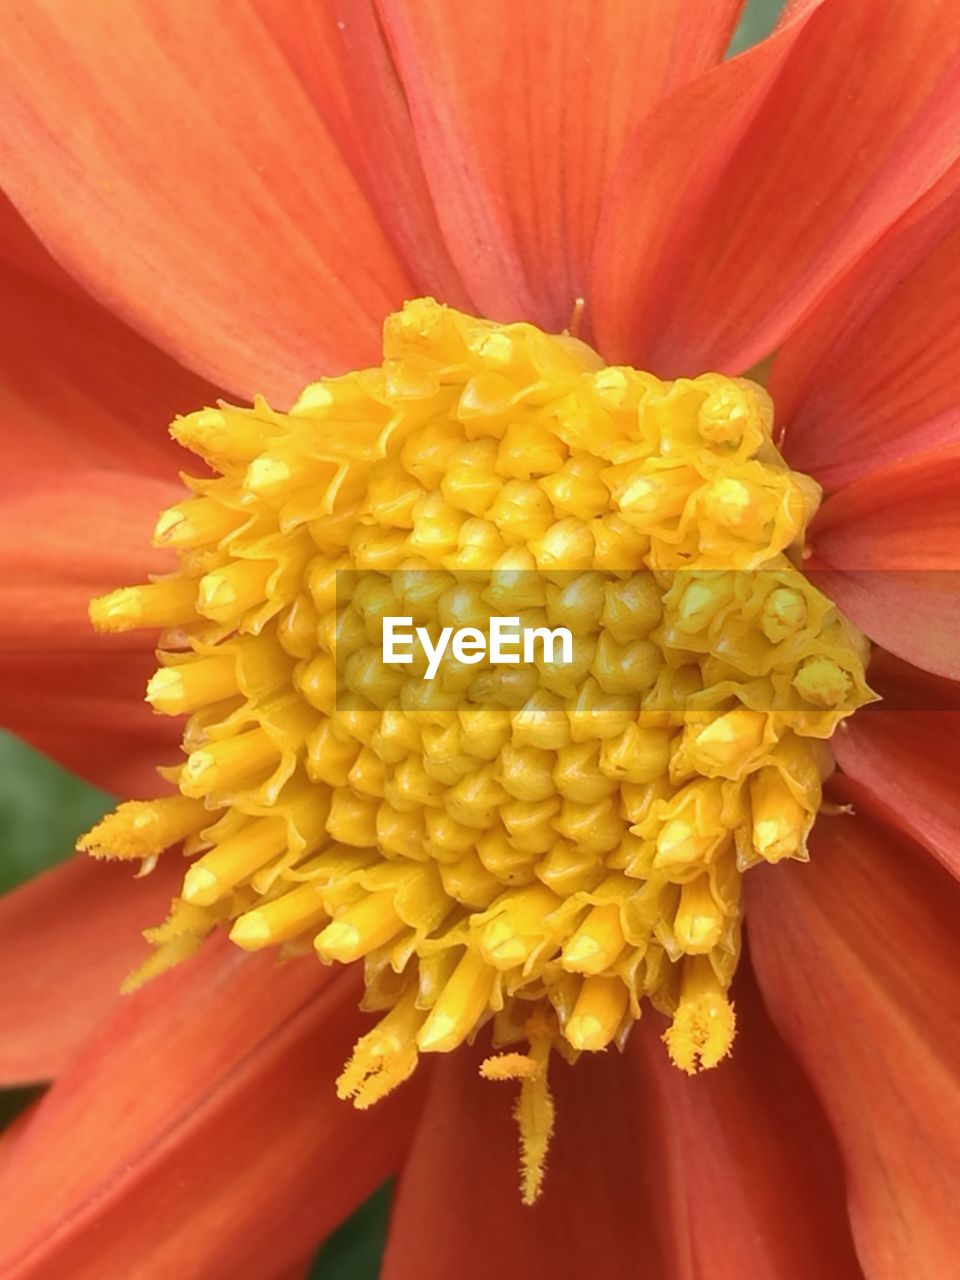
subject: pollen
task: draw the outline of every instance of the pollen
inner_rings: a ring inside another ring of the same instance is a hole
[[[540,1193],[555,1114],[548,1081],[552,1061],[621,1050],[640,1016],[665,1017],[664,1049],[682,1072],[714,1067],[731,1051],[736,1025],[731,989],[741,946],[743,876],[757,866],[804,859],[832,760],[826,743],[843,719],[874,698],[865,680],[866,641],[799,569],[819,486],[787,466],[773,442],[773,405],[760,385],[711,373],[667,382],[628,367],[607,367],[584,342],[522,324],[495,325],[421,298],[386,320],[381,366],[311,384],[288,413],[222,404],[177,419],[171,434],[201,461],[182,501],[159,516],[153,540],[177,558],[171,574],[93,601],[90,616],[98,630],[159,629],[159,666],[145,693],[157,715],[185,717],[181,762],[161,771],[174,794],[123,803],[80,842],[91,855],[135,860],[148,872],[164,851],[180,845],[188,863],[168,920],[147,933],[155,948],[131,985],[181,961],[218,927],[241,949],[364,967],[364,1008],[380,1018],[360,1040],[338,1083],[339,1095],[366,1109],[412,1075],[422,1055],[449,1053],[485,1037],[484,1078],[515,1083],[524,1200]],[[503,666],[484,651],[444,650],[431,670],[422,651],[399,663],[384,647],[385,619],[405,618],[437,647],[447,629],[488,630],[507,615],[538,634],[563,626],[572,636],[569,654],[536,647]]]

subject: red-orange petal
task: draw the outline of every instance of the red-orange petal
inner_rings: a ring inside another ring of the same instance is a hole
[[[2,422],[3,458],[0,492],[20,485],[38,473],[79,467],[133,471],[172,479],[184,462],[165,429],[175,414],[215,403],[218,389],[175,362],[95,302],[50,256],[6,199],[0,193],[0,294],[6,301],[0,316],[0,418]]]
[[[745,1276],[797,1280],[826,1275],[832,1280],[860,1280],[861,1273],[851,1239],[839,1153],[822,1110],[802,1072],[770,1022],[746,962],[734,988],[738,1030],[732,1056],[721,1065],[690,1080],[668,1061],[660,1036],[664,1019],[647,1014],[627,1045],[627,1063],[638,1072],[636,1086],[653,1121],[654,1133],[644,1155],[669,1264],[662,1275],[680,1280],[740,1280]]]
[[[39,1102],[39,1098],[28,1104],[5,1128],[0,1135],[0,1178],[4,1174],[8,1165],[15,1157],[19,1140],[31,1121]]]
[[[960,678],[960,506],[960,447],[920,456],[867,476],[845,488],[825,502],[812,527],[811,540],[818,583],[875,642],[911,663],[950,679]]]
[[[956,119],[960,98],[960,71],[954,61],[960,44],[960,29],[951,5],[901,3],[877,6],[870,0],[828,0],[805,8],[774,37],[692,84],[664,104],[638,132],[617,175],[599,236],[594,272],[597,295],[596,329],[601,349],[608,358],[632,361],[666,375],[691,374],[706,368],[741,371],[774,350],[840,273],[858,259],[910,205],[925,193],[960,156]]]
[[[935,188],[904,215],[852,271],[844,277],[777,354],[768,383],[781,425],[786,428],[785,451],[793,466],[814,475],[827,489],[835,489],[876,469],[960,440],[960,362],[956,361],[955,337],[960,320],[960,165],[955,165]]]
[[[413,293],[432,295],[471,313],[475,308],[453,264],[441,232],[413,132],[408,105],[375,0],[328,0],[320,5],[311,0],[254,0],[278,45],[333,136],[408,273]]]
[[[215,1280],[233,1274],[271,1280],[300,1259],[398,1166],[407,1145],[417,1098],[415,1086],[380,1104],[374,1114],[360,1115],[334,1095],[333,1080],[365,1022],[355,1011],[359,985],[348,975],[332,976],[309,959],[278,966],[274,956],[245,956],[220,937],[196,957],[123,1002],[42,1101],[21,1138],[0,1190],[0,1270],[11,1280],[100,1280],[104,1277],[190,1276],[194,1280]]]
[[[199,6],[188,0],[131,0],[119,7],[88,6],[81,22],[67,0],[13,1],[0,11],[0,106],[7,128],[0,156],[0,175],[12,199],[56,255],[100,300],[165,350],[240,396],[260,391],[284,405],[313,377],[368,363],[377,356],[381,319],[411,292],[409,280],[339,144],[272,35],[273,27],[304,20],[299,4],[250,6],[219,0]]]
[[[283,1269],[282,1271],[270,1275],[268,1280],[310,1280],[313,1266],[313,1256]]]
[[[123,473],[74,471],[24,483],[19,491],[0,500],[0,541],[4,549],[4,625],[0,633],[0,712],[4,725],[106,790],[144,795],[158,791],[152,766],[169,761],[178,735],[175,723],[152,713],[143,700],[144,685],[154,666],[154,635],[96,636],[86,614],[90,598],[116,586],[144,581],[148,573],[168,567],[166,559],[149,550],[150,531],[158,511],[180,496],[181,487]]]
[[[182,879],[183,866],[176,857],[163,858],[149,877],[134,879],[135,866],[98,863],[78,855],[0,898],[0,1084],[7,1086],[47,1080],[58,1075],[118,998],[121,982],[148,953],[141,931],[163,919]]]
[[[589,264],[603,196],[624,144],[657,100],[722,59],[740,7],[740,0],[701,0],[694,22],[682,0],[627,5],[610,0],[487,0],[482,4],[455,5],[442,0],[423,0],[414,7],[399,0],[381,0],[381,10],[393,44],[442,232],[467,289],[482,312],[495,318],[529,320],[556,331],[570,324],[578,296],[588,299]]]
[[[550,1075],[557,1115],[542,1197],[530,1208],[522,1205],[518,1187],[517,1133],[512,1111],[514,1085],[480,1080],[478,1054],[463,1050],[437,1062],[423,1116],[396,1192],[383,1274],[384,1280],[487,1280],[493,1273],[501,1280],[584,1275],[599,1280],[618,1280],[636,1274],[639,1259],[646,1275],[666,1276],[649,1198],[650,1165],[644,1152],[651,1133],[646,1103],[619,1054],[584,1055],[574,1068],[554,1062]]]
[[[748,928],[753,961],[770,1014],[813,1082],[837,1136],[847,1172],[852,1227],[860,1259],[870,1280],[939,1280],[954,1273],[960,1244],[956,1200],[960,1177],[960,1022],[955,1014],[960,996],[960,886],[924,852],[861,816],[821,818],[814,834],[811,864],[760,870],[748,876]]]
[[[938,858],[954,875],[960,878],[960,794],[956,785],[960,769],[960,684],[931,676],[918,683],[919,673],[903,669],[887,655],[878,655],[870,664],[870,684],[884,699],[846,722],[830,744],[845,776],[858,784],[855,800],[858,809],[864,804],[888,823],[908,833]]]
[[[874,648],[870,656],[869,671],[869,683],[882,699],[882,709],[904,711],[935,710],[960,712],[960,683],[934,675],[901,659],[881,648]]]

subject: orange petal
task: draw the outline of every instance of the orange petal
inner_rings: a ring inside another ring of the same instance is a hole
[[[140,1275],[148,1258],[150,1274],[212,1280],[227,1274],[272,1278],[292,1266],[396,1168],[408,1141],[418,1090],[408,1088],[366,1116],[337,1100],[332,1082],[364,1022],[354,1009],[359,987],[348,975],[331,976],[309,959],[278,966],[274,957],[248,957],[219,937],[195,958],[124,1001],[37,1107],[0,1189],[0,1270],[12,1280],[45,1280],[56,1275],[84,1280]]]
[[[482,4],[453,5],[443,0],[423,0],[413,7],[399,0],[382,0],[381,9],[393,44],[441,228],[468,290],[482,312],[495,318],[530,320],[555,331],[569,325],[577,298],[587,296],[590,257],[604,193],[625,142],[659,99],[722,59],[740,8],[739,0],[702,0],[694,23],[681,0],[650,4],[621,4],[591,0],[489,0]]]
[[[952,5],[902,3],[878,6],[870,0],[829,0],[804,7],[774,37],[687,87],[664,104],[639,130],[617,175],[598,240],[594,273],[599,347],[611,359],[632,361],[665,375],[688,374],[707,368],[742,371],[775,349],[839,274],[857,260],[912,203],[937,182],[960,154],[957,112],[960,107],[960,74],[952,63],[960,46],[960,31]]]
[[[20,1138],[28,1127],[39,1104],[39,1098],[28,1104],[5,1128],[0,1135],[0,1177],[2,1177],[9,1163],[16,1158],[16,1153]]]
[[[858,811],[863,809],[913,837],[939,859],[954,875],[960,877],[960,803],[955,782],[960,764],[960,683],[919,670],[883,650],[875,650],[870,661],[869,682],[883,700],[844,723],[830,745],[844,775],[838,780]]]
[[[144,685],[154,666],[152,635],[96,636],[86,615],[89,598],[119,584],[142,581],[147,573],[165,568],[166,560],[149,549],[150,531],[158,511],[180,495],[179,487],[118,472],[75,472],[23,485],[19,492],[0,501],[0,538],[4,559],[4,624],[0,632],[0,712],[4,725],[85,777],[108,790],[149,794],[158,788],[152,769],[174,750],[178,726],[152,713],[143,700]]]
[[[738,1033],[731,1058],[691,1080],[671,1066],[660,1040],[663,1021],[656,1013],[646,1017],[627,1045],[628,1064],[639,1071],[637,1086],[656,1130],[646,1151],[646,1165],[671,1264],[663,1274],[693,1280],[739,1280],[743,1277],[774,1277],[778,1280],[807,1280],[814,1276],[828,1276],[833,1280],[861,1280],[846,1212],[843,1173],[835,1142],[812,1089],[769,1021],[748,966],[744,965],[735,987]]]
[[[842,279],[776,356],[769,382],[780,422],[786,425],[786,453],[793,466],[814,475],[827,489],[835,489],[880,467],[960,440],[960,364],[956,359],[955,335],[960,321],[960,165],[955,165],[937,186],[903,216],[853,270]]]
[[[455,1277],[459,1280],[529,1280],[533,1277],[589,1276],[598,1280],[622,1280],[637,1273],[638,1258],[648,1276],[666,1276],[648,1197],[645,1148],[650,1136],[646,1104],[618,1054],[584,1055],[573,1069],[560,1061],[551,1064],[550,1081],[555,1098],[557,1122],[548,1157],[543,1195],[531,1208],[522,1205],[518,1187],[517,1133],[512,1114],[512,1084],[480,1080],[478,1055],[464,1049],[437,1062],[420,1125],[395,1195],[383,1280],[420,1280],[424,1277]]]
[[[8,128],[0,172],[9,195],[55,254],[98,298],[166,351],[242,396],[259,390],[282,405],[318,374],[362,365],[377,357],[381,319],[411,292],[409,281],[345,155],[273,36],[274,25],[295,29],[309,20],[299,4],[243,5],[221,0],[197,6],[190,0],[171,0],[159,9],[151,0],[130,0],[118,9],[90,5],[80,20],[67,0],[13,1],[0,12],[0,108]]]
[[[869,663],[869,683],[882,699],[882,705],[873,709],[905,711],[960,711],[960,683],[931,674],[902,660],[884,649],[874,648]]]
[[[182,866],[176,857],[163,858],[152,875],[135,880],[131,866],[106,865],[78,855],[0,898],[0,1083],[6,1086],[44,1080],[57,1076],[118,998],[121,982],[147,954],[141,931],[165,917],[182,877]]]
[[[928,675],[921,685],[912,671],[902,671],[885,655],[871,663],[870,683],[885,700],[848,720],[830,744],[845,776],[857,784],[854,802],[859,811],[863,804],[887,823],[908,833],[937,857],[956,876],[960,879],[960,797],[956,781],[960,771],[960,685]]]
[[[169,358],[97,304],[52,259],[7,200],[0,193],[0,292],[7,302],[0,315],[0,418],[3,424],[3,473],[0,477],[0,492],[17,486],[38,472],[79,467],[123,470],[173,478],[183,462],[165,428],[175,414],[215,402],[219,391]]]
[[[851,1221],[860,1261],[871,1280],[899,1280],[906,1276],[940,1278],[954,1274],[960,1243],[956,1199],[960,1176],[960,1022],[955,1014],[960,996],[960,886],[916,846],[858,815],[819,819],[810,864],[762,870],[748,877],[749,932],[752,958],[771,1016],[810,1076],[837,1136],[847,1172]]]
[[[911,663],[950,679],[960,678],[960,524],[960,448],[917,457],[856,481],[825,502],[811,530],[817,584],[876,642]]]
[[[27,274],[44,283],[60,287],[69,292],[82,293],[81,287],[68,273],[63,270],[40,241],[5,194],[0,190],[0,270]]]
[[[286,0],[286,17],[282,17],[284,0],[256,0],[273,37],[334,138],[407,271],[413,293],[432,295],[472,313],[476,309],[452,262],[440,228],[413,133],[409,107],[384,33],[376,0],[332,0],[320,5],[301,0]]]
[[[309,1280],[312,1274],[314,1258],[312,1252],[310,1257],[292,1265],[277,1273],[271,1272],[268,1280]]]

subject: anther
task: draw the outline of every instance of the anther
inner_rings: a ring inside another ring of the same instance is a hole
[[[209,743],[189,756],[181,772],[180,782],[181,790],[188,796],[201,797],[209,792],[237,785],[259,775],[267,769],[275,766],[278,760],[278,752],[270,736],[260,727],[236,736]]]
[[[215,703],[235,695],[238,691],[235,661],[227,657],[211,657],[159,669],[147,684],[146,699],[156,711],[168,715],[178,715],[191,712],[205,705]]]
[[[203,906],[211,905],[285,849],[287,842],[286,824],[279,818],[260,818],[252,821],[238,834],[225,840],[213,850],[194,862],[186,873],[182,894],[184,900],[194,905]]]
[[[314,944],[317,954],[322,960],[349,963],[390,942],[405,927],[394,909],[394,892],[388,889],[365,897],[336,917],[316,938]]]
[[[444,988],[417,1036],[417,1044],[422,1052],[449,1052],[465,1040],[485,1011],[494,986],[495,972],[477,952],[467,949]]]
[[[627,1012],[628,1004],[628,989],[620,977],[593,976],[585,978],[572,1013],[563,1029],[564,1036],[574,1049],[582,1051],[597,1051],[606,1048],[615,1037]]]
[[[620,915],[620,909],[614,902],[593,907],[577,930],[564,945],[562,951],[562,965],[567,971],[589,975],[598,974],[609,968],[617,959],[625,944]]]
[[[293,939],[317,927],[327,919],[322,898],[322,887],[312,882],[307,882],[270,901],[238,917],[231,928],[230,940],[245,950],[257,950]]]
[[[188,624],[196,620],[197,580],[188,578],[161,579],[147,586],[122,588],[92,601],[89,607],[89,614],[94,627],[100,632],[121,632],[137,628],[174,627]]]

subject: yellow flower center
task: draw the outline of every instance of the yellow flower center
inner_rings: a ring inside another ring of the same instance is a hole
[[[367,1008],[384,1016],[360,1041],[337,1087],[365,1108],[412,1074],[420,1053],[450,1052],[490,1023],[495,1054],[482,1064],[486,1078],[519,1080],[524,1199],[537,1196],[553,1117],[547,1082],[548,1059],[622,1046],[646,999],[673,1020],[663,1039],[673,1061],[686,1072],[716,1065],[731,1048],[735,1018],[727,993],[739,958],[741,878],[753,864],[803,857],[831,760],[825,744],[841,719],[868,700],[863,639],[797,568],[819,487],[787,467],[771,439],[772,405],[761,386],[713,374],[668,383],[634,369],[608,367],[576,338],[474,319],[424,298],[386,320],[382,366],[310,385],[289,414],[224,406],[177,419],[171,432],[217,473],[187,482],[193,495],[160,516],[155,540],[180,554],[176,574],[95,600],[90,615],[101,630],[162,627],[161,665],[146,693],[158,713],[187,716],[182,764],[164,772],[179,794],[123,804],[81,843],[94,855],[146,859],[181,841],[192,860],[169,919],[148,935],[157,946],[134,983],[186,957],[220,921],[239,947],[314,951],[324,963],[364,960]],[[512,618],[533,637],[565,628],[570,652],[542,643],[499,663],[482,644],[497,618]],[[385,619],[409,623],[407,662],[384,647]],[[441,644],[469,627],[473,648]]]

